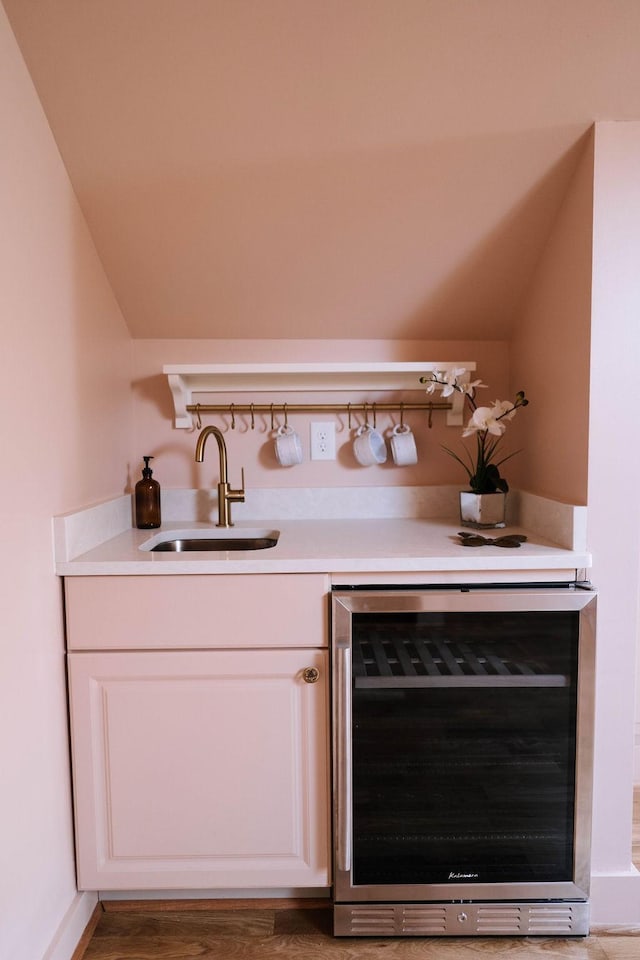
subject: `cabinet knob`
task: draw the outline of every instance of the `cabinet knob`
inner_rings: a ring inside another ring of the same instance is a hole
[[[303,678],[306,683],[315,683],[319,678],[320,674],[318,669],[314,667],[308,667],[303,670]]]

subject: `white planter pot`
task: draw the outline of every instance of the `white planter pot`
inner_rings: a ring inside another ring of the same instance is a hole
[[[505,514],[506,504],[506,494],[502,492],[483,494],[477,494],[466,491],[460,491],[460,519],[463,526],[478,528],[502,528],[506,526]]]

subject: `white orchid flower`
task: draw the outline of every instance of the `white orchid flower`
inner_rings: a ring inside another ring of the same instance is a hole
[[[506,421],[510,420],[515,416],[516,408],[510,401],[495,400],[492,407],[477,407],[463,432],[462,436],[467,437],[477,432],[484,431],[496,436],[502,436],[506,428]]]
[[[441,395],[444,399],[457,391],[463,394],[473,396],[476,388],[487,386],[479,380],[467,383],[458,381],[467,373],[466,368],[453,368],[449,370],[432,371],[430,375],[431,380],[427,380],[426,393],[433,394],[438,386],[441,391]],[[427,379],[423,377],[423,382]]]
[[[485,388],[488,386],[479,379],[474,381],[466,383],[460,384],[458,388],[462,393],[469,395],[473,394],[477,388]]]
[[[441,381],[443,385],[441,395],[444,398],[449,396],[457,390],[462,393],[462,386],[458,383],[458,379],[466,373],[466,368],[453,368],[447,371],[438,372],[438,377]]]
[[[502,436],[505,430],[505,424],[499,418],[501,414],[501,410],[494,405],[493,407],[477,407],[474,411],[463,432],[462,437],[467,437],[479,432],[486,432],[496,436]]]
[[[516,408],[512,402],[508,401],[503,401],[495,400],[493,408],[497,420],[498,418],[503,421],[510,420],[515,416]]]

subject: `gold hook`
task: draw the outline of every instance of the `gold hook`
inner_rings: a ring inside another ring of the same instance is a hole
[[[288,418],[287,409],[287,405],[286,402],[283,406],[284,418],[284,424],[285,430],[288,426]]]
[[[251,428],[253,431],[255,428],[254,405],[252,402],[250,405]]]
[[[275,427],[274,420],[274,405],[272,402],[270,405],[270,413],[271,431],[274,431]]]
[[[367,402],[365,401],[363,405],[364,411],[365,428],[369,426],[368,419],[368,415]]]
[[[234,410],[235,405],[232,403],[231,405],[230,403],[231,425],[231,429],[235,431],[235,408]]]
[[[404,404],[402,401],[400,404],[400,428],[402,429],[404,426]]]
[[[200,403],[196,403],[196,427],[199,431],[202,427],[202,423],[200,413]]]
[[[376,408],[376,404],[374,401],[373,406],[373,426],[375,430],[377,425]]]
[[[348,403],[347,407],[348,419],[348,426],[349,432],[352,428],[352,420],[351,403]]]
[[[429,429],[431,429],[433,425],[432,419],[433,409],[433,405],[431,402],[429,405],[429,412],[428,425]]]

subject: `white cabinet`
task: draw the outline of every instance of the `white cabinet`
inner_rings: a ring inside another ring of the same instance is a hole
[[[215,889],[327,887],[329,883],[328,653],[327,648],[279,646],[277,618],[266,619],[262,610],[259,648],[250,648],[251,636],[234,635],[234,649],[122,649],[127,638],[113,637],[112,650],[78,650],[68,653],[78,873],[80,889]],[[93,620],[110,621],[109,606],[101,606],[91,585]],[[166,597],[179,577],[152,578]],[[111,581],[105,597],[128,578],[103,578]],[[316,638],[320,631],[300,626],[300,636]],[[295,587],[295,577],[285,579],[290,593]],[[317,588],[324,589],[324,577],[315,577]],[[114,619],[121,630],[120,613]]]

